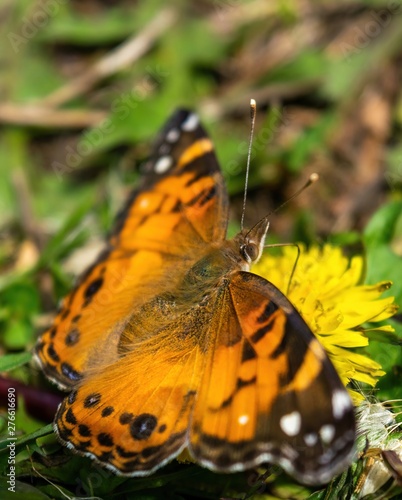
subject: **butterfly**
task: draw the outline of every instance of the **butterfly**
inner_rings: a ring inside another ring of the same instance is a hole
[[[212,143],[194,112],[177,110],[161,131],[149,160],[144,166],[141,184],[130,196],[107,240],[107,247],[64,300],[52,325],[39,339],[35,349],[35,356],[46,376],[69,394],[59,406],[54,423],[54,429],[60,441],[79,454],[89,457],[119,475],[144,476],[151,474],[187,449],[195,462],[214,471],[226,473],[246,470],[266,462],[277,464],[301,483],[323,484],[349,465],[354,451],[355,421],[352,403],[325,351],[289,300],[269,281],[250,272],[250,267],[261,256],[269,223],[266,216],[249,230],[243,230],[232,239],[227,240],[228,196]]]

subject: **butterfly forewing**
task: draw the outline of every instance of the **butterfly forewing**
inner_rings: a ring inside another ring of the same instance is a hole
[[[120,214],[111,240],[124,248],[129,248],[147,245],[147,241],[158,241],[160,246],[163,242],[166,252],[178,251],[181,256],[183,252],[183,245],[200,246],[204,243],[221,241],[225,237],[228,218],[228,199],[221,172],[215,154],[212,143],[199,123],[198,116],[185,110],[178,110],[166,124],[155,143],[153,153],[149,160],[143,167],[144,175],[140,189],[133,194],[137,201],[129,199],[127,205]],[[141,231],[133,236],[132,222],[137,225],[140,220]],[[150,220],[143,220],[147,205],[152,216]],[[167,225],[171,232],[163,233]]]
[[[344,468],[353,455],[354,431],[354,414],[350,399],[329,359],[303,320],[286,298],[270,283],[255,274],[239,272],[232,280],[225,295],[224,303],[220,308],[221,331],[214,333],[215,343],[208,353],[209,361],[205,370],[193,415],[190,442],[190,451],[198,461],[211,468],[225,472],[241,470],[266,462],[278,463],[302,482],[315,484],[327,481]],[[227,339],[230,334],[226,329],[235,323],[225,316],[234,309],[243,336],[239,339],[237,326],[232,338],[238,340],[227,346]]]
[[[74,289],[64,300],[52,326],[40,338],[36,348],[36,356],[46,375],[62,388],[71,388],[82,380],[94,349],[99,350],[106,344],[102,352],[107,352],[109,363],[116,359],[117,353],[111,344],[111,332],[116,337],[123,328],[135,305],[153,297],[156,289],[161,289],[168,281],[171,285],[179,275],[179,268],[199,257],[210,242],[223,240],[226,232],[228,203],[223,181],[211,142],[198,122],[198,116],[187,111],[179,110],[171,118],[157,140],[150,161],[146,164],[143,185],[133,193],[118,218],[105,250],[94,265],[83,275]]]

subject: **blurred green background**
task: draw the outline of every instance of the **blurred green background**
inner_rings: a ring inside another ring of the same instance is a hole
[[[273,216],[268,242],[333,242],[343,246],[348,253],[364,252],[367,257],[367,283],[388,280],[395,282],[390,292],[402,304],[402,90],[402,5],[398,1],[228,0],[177,1],[47,0],[1,0],[0,15],[0,354],[11,353],[12,376],[30,386],[46,387],[39,372],[24,364],[39,332],[49,324],[58,300],[68,291],[74,279],[96,255],[116,213],[138,178],[138,166],[143,162],[161,125],[179,105],[196,109],[213,139],[231,197],[231,234],[238,229],[244,188],[246,157],[250,127],[249,98],[257,99],[258,112],[252,154],[246,221],[250,225],[288,199],[314,171],[321,180]],[[76,457],[49,477],[64,491],[37,477],[27,481],[34,464],[27,459],[36,451],[35,468],[43,474],[53,463],[37,442],[20,460],[23,494],[33,498],[63,498],[63,494],[123,498],[258,498],[258,487],[248,478],[219,476],[185,467],[159,477],[135,481],[115,478]],[[306,498],[311,491],[285,482],[265,491],[263,498]],[[388,354],[393,386],[401,383],[401,358],[399,346]],[[44,425],[19,408],[20,428],[29,433]],[[401,336],[400,316],[393,323]],[[93,472],[98,481],[88,479]],[[10,369],[6,362],[0,369]]]

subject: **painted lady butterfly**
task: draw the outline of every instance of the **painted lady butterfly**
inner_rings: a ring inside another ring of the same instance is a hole
[[[142,476],[150,474],[178,456],[185,447],[197,463],[218,472],[240,471],[267,462],[277,463],[300,482],[315,484],[327,482],[350,463],[353,453],[355,423],[352,403],[331,362],[305,322],[285,296],[271,283],[248,271],[261,255],[268,226],[267,217],[230,240],[225,239],[228,220],[228,198],[213,146],[195,114],[180,109],[169,120],[155,146],[152,157],[146,165],[141,187],[134,192],[118,218],[106,249],[65,299],[52,327],[41,336],[36,348],[36,356],[48,378],[70,393],[59,407],[54,426],[59,439],[70,448],[123,475]]]

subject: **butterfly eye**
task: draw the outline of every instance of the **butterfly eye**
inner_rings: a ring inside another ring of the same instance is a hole
[[[257,260],[259,256],[259,248],[256,244],[248,242],[247,244],[242,245],[241,250],[242,257],[249,263],[253,262]]]

